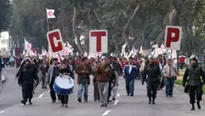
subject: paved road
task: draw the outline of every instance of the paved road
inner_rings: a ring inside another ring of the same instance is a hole
[[[103,115],[112,116],[177,116],[204,116],[205,112],[205,103],[203,102],[202,110],[190,111],[190,106],[188,102],[188,95],[184,94],[182,89],[178,87],[175,89],[173,98],[168,98],[164,96],[164,91],[158,91],[158,97],[156,101],[156,105],[149,105],[147,102],[146,91],[146,87],[141,85],[140,82],[136,82],[135,97],[130,97],[126,96],[126,93],[124,87],[124,80],[120,79],[119,93],[116,102],[112,103],[106,108],[100,107],[100,103],[93,101],[93,97],[92,86],[89,87],[89,103],[77,103],[76,96],[77,87],[75,87],[75,93],[70,96],[69,100],[69,104],[68,108],[59,107],[61,106],[60,102],[52,104],[49,95],[48,90],[34,99],[33,102],[34,104],[31,106],[23,106],[19,104],[6,108],[0,111],[0,116],[56,116],[99,116]]]
[[[4,68],[3,71],[4,77],[5,75],[7,79],[6,81],[3,85],[3,88],[1,85],[0,90],[0,110],[1,110],[5,108],[10,107],[18,103],[20,103],[21,98],[22,99],[21,89],[18,85],[17,82],[17,80],[15,80],[15,76],[17,71],[19,70],[15,68],[6,67],[8,68]],[[35,97],[36,96],[38,96],[42,91],[40,87],[38,87],[36,91]]]

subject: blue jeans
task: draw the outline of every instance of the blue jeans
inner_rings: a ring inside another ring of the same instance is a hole
[[[125,79],[126,88],[127,94],[133,96],[134,94],[134,85],[135,79]]]
[[[88,98],[88,89],[89,83],[89,79],[83,79],[80,81],[78,93],[78,98],[82,99],[82,93],[84,97],[84,100],[87,100]]]
[[[165,91],[167,96],[172,96],[173,92],[174,83],[175,79],[174,77],[169,77],[167,78],[166,76],[165,81],[165,85],[166,87]]]

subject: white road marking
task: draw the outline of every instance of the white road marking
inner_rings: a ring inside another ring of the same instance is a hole
[[[117,97],[120,97],[120,95],[121,94],[117,93]]]
[[[0,114],[4,113],[6,111],[0,111]]]
[[[110,113],[112,111],[110,110],[106,110],[102,115],[104,116]]]
[[[45,94],[40,94],[38,98],[42,98],[44,95]]]
[[[113,105],[117,105],[119,101],[117,100],[116,100]]]

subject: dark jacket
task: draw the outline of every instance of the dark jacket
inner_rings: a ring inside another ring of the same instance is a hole
[[[46,75],[47,71],[48,72],[49,67],[48,63],[45,67],[43,64],[40,66],[40,70],[42,74],[42,75]]]
[[[79,85],[82,79],[86,79],[90,80],[90,77],[89,77],[92,72],[91,66],[90,65],[86,65],[82,63],[78,64],[76,69],[77,77],[77,81]]]
[[[201,67],[197,66],[193,67],[195,66],[189,66],[186,70],[184,75],[183,78],[183,85],[184,87],[187,81],[189,85],[196,86],[201,86],[204,82],[205,84],[205,76],[204,72]],[[202,76],[203,82],[202,82],[200,77]]]
[[[109,65],[103,65],[99,64],[96,69],[96,81],[99,82],[109,82],[110,80],[110,78],[112,74],[111,67],[110,69]]]
[[[59,74],[67,75],[73,78],[73,76],[71,75],[73,75],[71,70],[69,68],[65,68],[63,69],[59,69]]]
[[[148,64],[145,68],[144,72],[144,76],[142,81],[145,82],[143,81],[147,81],[147,83],[158,82],[159,80],[159,76],[161,75],[161,71],[160,70],[159,65],[153,64]]]
[[[117,71],[117,72],[120,76],[122,73],[122,69],[119,63],[115,62],[114,62],[109,65],[112,65],[112,69],[113,73],[115,71]]]
[[[38,82],[37,72],[36,72],[35,68],[34,68],[30,66],[23,66],[19,71],[18,85],[19,84],[34,84],[34,80],[36,80]]]

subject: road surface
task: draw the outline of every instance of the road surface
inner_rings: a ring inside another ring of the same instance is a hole
[[[22,88],[18,86],[17,81],[16,79],[15,81],[15,76],[18,70],[19,69],[7,67],[3,69],[3,74],[7,79],[3,85],[3,86],[0,87],[0,110],[4,109],[5,108],[10,107],[16,104],[19,104],[22,98],[21,89]],[[41,90],[40,85],[36,90],[36,94],[33,96],[37,96],[44,90]]]
[[[48,91],[42,93],[38,97],[34,98],[32,106],[28,105],[24,106],[18,103],[16,105],[5,108],[0,111],[0,116],[204,116],[205,112],[205,103],[203,102],[201,110],[196,109],[196,111],[190,111],[190,107],[188,95],[183,93],[183,89],[179,87],[175,87],[173,98],[169,98],[165,97],[164,91],[162,90],[158,92],[158,96],[156,100],[156,105],[149,105],[148,100],[146,96],[146,85],[142,85],[137,80],[135,88],[135,93],[134,97],[127,96],[125,90],[124,83],[124,79],[120,79],[120,83],[117,100],[114,102],[109,104],[107,108],[100,107],[100,102],[93,102],[93,88],[91,85],[89,88],[89,99],[88,103],[78,103],[76,94],[77,86],[75,86],[74,94],[70,95],[69,99],[68,108],[61,107],[60,102],[55,103],[51,103]],[[17,90],[18,92],[21,90]]]

